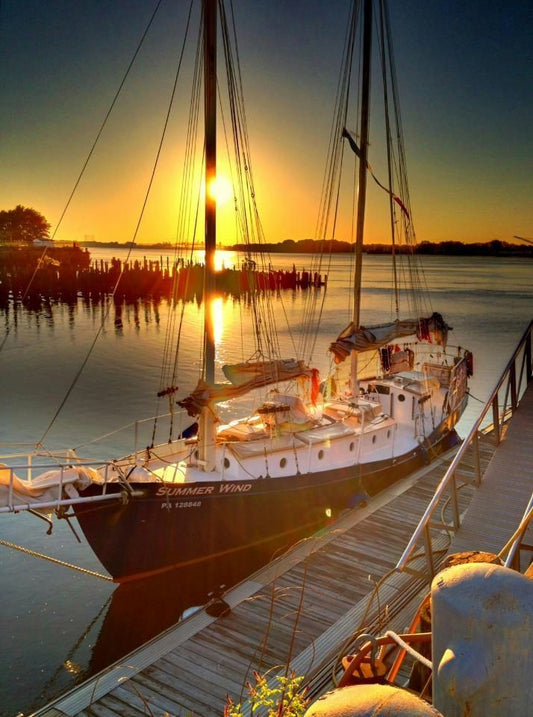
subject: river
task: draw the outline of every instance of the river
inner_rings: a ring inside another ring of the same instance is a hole
[[[106,307],[79,302],[73,306],[57,304],[34,311],[7,309],[1,319],[7,336],[0,357],[2,396],[0,407],[0,443],[34,443],[44,436],[47,447],[80,446],[124,424],[153,414],[169,308],[166,302],[128,304],[117,313],[112,305],[94,350],[56,420],[52,422],[99,329]],[[192,569],[143,585],[122,586],[0,545],[2,601],[0,716],[6,717],[29,712],[120,657],[146,639],[174,623],[188,606],[205,602],[211,587],[236,582],[255,566],[214,565],[210,571]],[[458,430],[465,435],[495,383],[532,316],[533,294],[530,260],[486,257],[428,257],[422,259],[432,306],[454,327],[451,343],[473,350],[475,373],[470,385],[472,397]],[[57,521],[49,537],[45,523],[27,514],[0,516],[0,538],[100,574],[104,571],[83,538],[78,543],[66,521]],[[328,364],[327,345],[350,320],[346,315],[348,276],[345,255],[336,255],[331,266],[320,334],[315,353],[316,366],[324,371]],[[251,323],[247,301],[223,297],[215,304],[218,365],[240,358],[240,345],[248,346]],[[390,307],[389,256],[366,256],[364,261],[363,324],[384,319]],[[180,388],[193,387],[198,373],[198,306],[192,305],[185,320],[185,360],[181,365]],[[288,347],[299,329],[305,292],[295,291],[274,298],[276,315],[285,314],[293,328],[280,331],[280,345]],[[311,257],[303,255],[273,255],[274,268],[311,269]],[[117,455],[131,448],[120,435],[111,441]],[[90,250],[95,258],[111,259],[112,249]],[[236,324],[244,313],[246,330],[242,335]],[[95,450],[89,443],[80,452],[90,457]],[[157,261],[161,252],[140,252]],[[228,266],[236,260],[229,252],[224,258]]]

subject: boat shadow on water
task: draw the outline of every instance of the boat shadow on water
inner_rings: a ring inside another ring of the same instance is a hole
[[[93,647],[87,670],[80,675],[82,681],[98,673],[119,661],[141,646],[198,611],[203,609],[215,618],[229,609],[224,600],[224,592],[246,578],[269,562],[274,557],[267,547],[252,546],[246,551],[240,551],[238,559],[233,554],[221,555],[174,569],[149,578],[135,580],[119,584],[110,597],[107,609]]]

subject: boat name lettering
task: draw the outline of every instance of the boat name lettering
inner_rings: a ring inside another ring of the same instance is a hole
[[[219,487],[219,493],[245,493],[250,491],[252,487],[252,483],[243,484],[221,483]]]
[[[173,507],[176,508],[196,508],[201,507],[203,501],[176,501],[175,503],[171,503],[161,502],[161,508],[164,509],[166,508],[169,509]]]
[[[214,486],[183,486],[179,487],[160,487],[158,490],[156,495],[159,497],[186,496],[207,495],[213,494]]]

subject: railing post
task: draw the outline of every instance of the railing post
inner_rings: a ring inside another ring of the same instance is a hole
[[[525,345],[526,365],[526,381],[528,382],[532,379],[533,375],[532,354],[532,341],[533,321],[530,325],[530,330],[526,339]]]
[[[429,522],[427,522],[424,527],[424,533],[425,551],[426,559],[428,570],[430,577],[430,582],[432,581],[435,575],[435,568],[433,560],[432,545],[430,531],[429,526]]]
[[[478,486],[481,484],[482,478],[481,462],[480,458],[479,445],[479,433],[477,430],[473,436],[472,441],[472,449],[474,454],[475,466],[475,485]]]
[[[451,495],[453,510],[453,515],[454,527],[456,533],[460,526],[460,519],[458,502],[457,491],[457,484],[455,470],[451,477],[452,484],[451,487]]]
[[[13,493],[14,485],[13,487],[14,479],[14,473],[13,469],[9,469],[10,478],[9,482],[8,497],[8,506],[12,511],[13,507]]]
[[[499,445],[500,441],[500,434],[499,411],[499,402],[498,393],[496,393],[492,402],[493,422],[493,428],[495,433],[496,445]]]
[[[516,376],[516,365],[514,361],[510,368],[510,380],[511,402],[512,410],[515,411],[518,405],[517,395]]]

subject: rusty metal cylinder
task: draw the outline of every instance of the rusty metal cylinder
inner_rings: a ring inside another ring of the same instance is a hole
[[[442,717],[441,713],[415,695],[392,685],[371,684],[348,686],[328,692],[311,705],[305,713],[305,717]]]
[[[533,582],[516,571],[497,565],[476,563],[455,566],[445,569],[434,578],[431,595],[433,640],[432,645],[433,677],[433,705],[448,717],[498,717],[505,715],[524,717],[532,714],[533,692]]]

